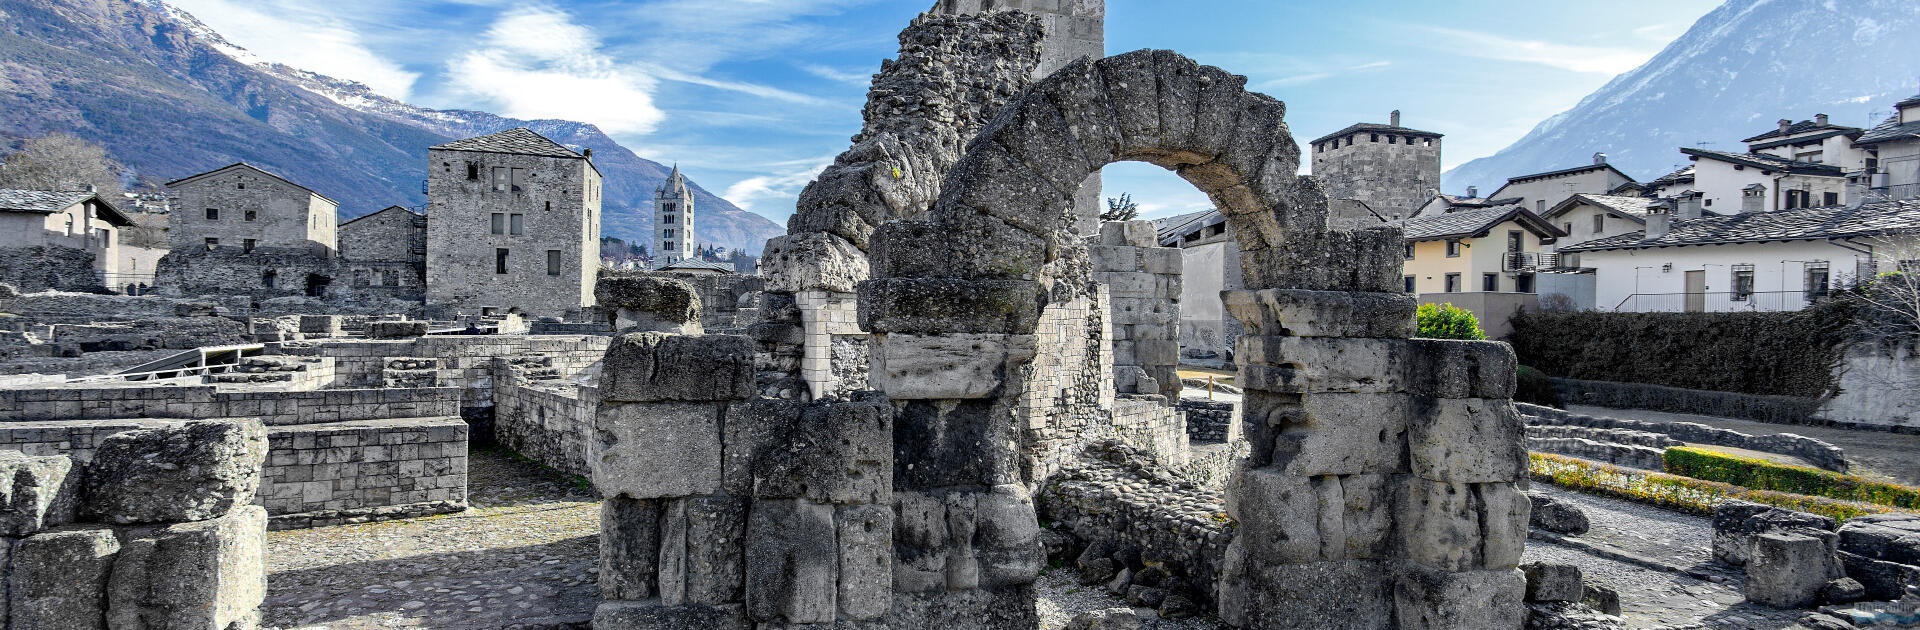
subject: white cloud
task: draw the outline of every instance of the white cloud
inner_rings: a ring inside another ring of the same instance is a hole
[[[817,177],[820,172],[833,163],[836,156],[824,156],[812,158],[773,163],[757,170],[772,171],[767,174],[743,179],[729,186],[721,196],[742,209],[753,210],[756,202],[773,199],[788,200],[796,198],[802,189]],[[783,216],[791,209],[781,209],[775,216]]]
[[[592,123],[612,134],[643,134],[651,131],[666,117],[652,99],[657,79],[633,67],[618,64],[600,51],[600,41],[590,30],[573,22],[567,13],[547,8],[520,8],[503,15],[482,37],[483,47],[455,57],[446,64],[451,89],[487,103],[496,113],[519,118],[563,118]]]
[[[1417,25],[1413,27],[1439,35],[1445,40],[1442,47],[1447,50],[1473,57],[1496,60],[1532,63],[1583,73],[1617,74],[1633,69],[1650,59],[1657,49],[1644,50],[1563,44],[1541,41],[1510,38],[1481,32],[1433,26]]]
[[[262,60],[281,63],[334,77],[362,82],[380,94],[402,100],[409,98],[419,74],[374,53],[365,46],[359,34],[340,21],[319,12],[275,6],[264,12],[259,3],[230,0],[169,0],[169,4],[188,12],[233,43],[247,49]]]
[[[862,87],[868,86],[872,79],[872,71],[847,71],[819,64],[809,63],[796,63],[796,67],[809,74],[825,79]]]
[[[1296,86],[1344,75],[1362,73],[1389,68],[1393,63],[1384,60],[1356,63],[1341,59],[1315,60],[1288,58],[1282,63],[1295,73],[1277,78],[1261,81],[1255,84],[1255,89],[1269,89]]]

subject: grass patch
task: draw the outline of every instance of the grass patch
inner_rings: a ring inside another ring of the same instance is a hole
[[[1747,488],[1815,496],[1880,505],[1904,509],[1920,509],[1920,489],[1810,467],[1791,465],[1693,447],[1677,447],[1666,450],[1664,457],[1666,472],[1702,480],[1723,482]]]
[[[1742,500],[1821,515],[1841,520],[1867,514],[1897,511],[1888,506],[1768,490],[1751,489],[1730,484],[1662,473],[1634,470],[1550,453],[1529,453],[1529,472],[1534,479],[1586,492],[1710,517],[1715,506],[1730,500]]]

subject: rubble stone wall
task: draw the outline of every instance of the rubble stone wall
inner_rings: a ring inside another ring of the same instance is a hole
[[[1179,401],[1178,406],[1186,416],[1189,439],[1194,442],[1224,442],[1235,437],[1232,427],[1238,406],[1229,401],[1211,401],[1188,398],[1184,398]]]
[[[12,284],[21,293],[36,293],[49,290],[68,291],[88,291],[102,288],[101,279],[94,269],[95,255],[87,251],[70,247],[53,245],[47,246],[0,248],[0,283]]]
[[[1170,592],[1193,591],[1203,596],[1199,601],[1211,604],[1232,533],[1221,493],[1171,476],[1147,452],[1108,441],[1092,443],[1071,463],[1047,481],[1035,498],[1039,512],[1057,530],[1066,531],[1090,548],[1103,545],[1138,557],[1140,566],[1122,567],[1137,573],[1146,566],[1159,566],[1184,582],[1178,586],[1164,583],[1145,585]]]
[[[458,415],[461,391],[454,387],[296,391],[219,391],[213,386],[153,386],[68,387],[0,390],[0,423],[24,421],[144,418],[175,419],[234,417],[256,418],[269,426]]]
[[[412,357],[435,360],[435,381],[439,386],[460,388],[461,406],[467,409],[490,409],[493,405],[492,389],[494,380],[493,359],[497,357],[538,357],[552,367],[560,378],[572,378],[599,361],[609,342],[610,337],[598,335],[478,335],[435,335],[402,340],[338,340],[320,344],[317,351],[335,360],[338,384],[343,387],[381,387],[385,385],[389,359],[395,357]]]
[[[1654,471],[1664,471],[1664,449],[1583,438],[1571,437],[1529,437],[1525,440],[1528,451],[1560,454],[1600,462]]]

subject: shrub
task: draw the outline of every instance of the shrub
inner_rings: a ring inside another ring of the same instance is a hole
[[[1523,312],[1512,318],[1513,332],[1506,337],[1522,363],[1550,375],[1583,380],[1652,384],[1687,389],[1814,398],[1822,396],[1834,387],[1833,368],[1838,365],[1852,328],[1853,311],[1848,300],[1822,300],[1801,311],[1761,313],[1703,313]]]
[[[1697,479],[1722,482],[1748,488],[1810,495],[1910,509],[1920,508],[1920,488],[1891,484],[1814,468],[1782,464],[1754,458],[1743,457],[1692,447],[1677,447],[1666,450],[1664,458],[1667,472]]]
[[[1710,517],[1716,506],[1730,500],[1742,500],[1826,516],[1839,520],[1867,514],[1896,511],[1886,506],[1837,500],[1828,498],[1745,488],[1730,484],[1667,474],[1640,471],[1553,454],[1530,452],[1529,471],[1534,479],[1573,489]]]
[[[1525,366],[1517,366],[1516,388],[1513,399],[1520,402],[1559,408],[1562,405],[1558,392],[1553,386],[1551,378],[1538,370]]]
[[[1437,339],[1486,340],[1487,336],[1472,312],[1455,306],[1449,303],[1437,304],[1428,303],[1419,305],[1416,314],[1418,329],[1417,337]]]

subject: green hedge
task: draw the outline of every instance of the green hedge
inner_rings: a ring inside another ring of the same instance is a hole
[[[1827,394],[1834,386],[1833,370],[1840,362],[1852,319],[1852,306],[1845,300],[1828,300],[1797,312],[1767,313],[1692,313],[1522,312],[1512,319],[1513,331],[1508,337],[1521,363],[1554,376],[1584,380],[1641,383],[1689,389],[1813,398]]]
[[[1711,517],[1716,506],[1731,500],[1747,501],[1844,520],[1860,515],[1896,511],[1885,506],[1790,493],[1749,489],[1731,484],[1627,468],[1548,453],[1530,453],[1529,472],[1533,479],[1577,490]]]
[[[1703,480],[1726,483],[1747,488],[1816,496],[1909,509],[1920,508],[1920,489],[1807,467],[1786,465],[1764,460],[1736,456],[1693,447],[1674,447],[1666,450],[1663,456],[1667,473]]]

